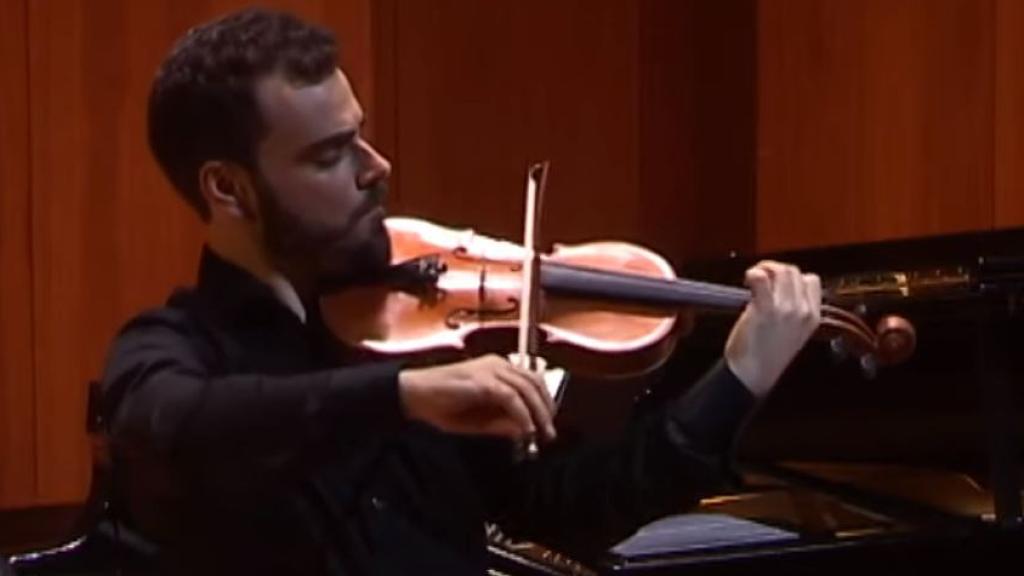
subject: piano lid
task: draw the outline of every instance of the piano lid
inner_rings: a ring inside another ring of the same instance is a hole
[[[1024,406],[1020,348],[1024,343],[1024,326],[1017,311],[1024,291],[1024,228],[852,245],[699,262],[680,267],[687,277],[734,284],[748,265],[762,257],[791,262],[820,273],[833,301],[876,318],[889,312],[906,317],[916,326],[918,345],[914,356],[901,365],[881,369],[874,379],[865,379],[853,363],[836,362],[827,346],[813,341],[798,358],[746,430],[740,446],[740,457],[756,461],[822,461],[887,463],[919,466],[968,474],[983,485],[989,481],[992,401],[985,384],[1000,369],[1012,383],[1003,404],[1017,408]],[[662,396],[674,393],[695,379],[720,352],[733,317],[708,315],[699,317],[693,334],[683,341],[662,375]],[[1018,447],[1024,433],[1024,418],[1017,417],[1008,435]]]

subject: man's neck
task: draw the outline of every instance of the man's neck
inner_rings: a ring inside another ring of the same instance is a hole
[[[305,324],[307,317],[306,310],[295,286],[282,271],[278,270],[262,250],[255,249],[248,243],[234,241],[229,236],[215,233],[211,228],[208,240],[208,247],[221,258],[248,272],[269,287],[281,303],[298,317]]]

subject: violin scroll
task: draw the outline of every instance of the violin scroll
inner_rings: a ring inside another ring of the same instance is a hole
[[[880,318],[876,326],[876,332],[878,344],[878,356],[884,365],[893,365],[901,363],[910,358],[915,350],[917,341],[916,330],[910,322],[901,316],[889,315]]]
[[[837,360],[841,360],[850,355],[855,355],[862,371],[867,378],[874,378],[880,366],[890,366],[904,362],[912,355],[916,347],[916,332],[912,324],[904,318],[896,315],[888,315],[880,318],[873,330],[855,313],[825,303],[822,307],[822,320],[818,335],[828,339],[833,353]]]

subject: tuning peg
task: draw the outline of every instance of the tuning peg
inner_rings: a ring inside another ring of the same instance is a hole
[[[917,339],[915,327],[903,317],[893,315],[889,315],[879,319],[876,328],[879,355],[883,364],[887,366],[904,362],[912,355],[916,348]]]
[[[841,336],[837,336],[830,339],[829,342],[830,354],[833,360],[837,364],[843,362],[849,357],[849,351],[845,341]]]
[[[862,372],[865,378],[872,380],[877,376],[878,366],[877,358],[871,354],[866,354],[860,357],[859,362]]]

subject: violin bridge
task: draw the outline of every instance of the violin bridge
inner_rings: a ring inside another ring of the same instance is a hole
[[[556,407],[560,404],[568,379],[568,372],[561,368],[552,368],[544,371],[543,378],[548,391],[555,403]]]
[[[513,353],[508,355],[508,359],[512,364],[522,367],[528,367],[532,370],[541,373],[546,388],[557,407],[561,400],[568,380],[568,372],[561,368],[553,367],[549,367],[545,359],[538,356],[531,356],[528,361],[523,359],[518,353]]]

